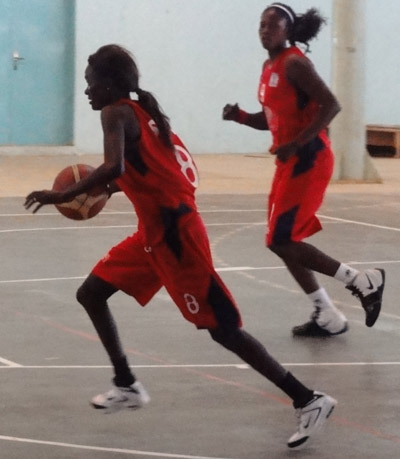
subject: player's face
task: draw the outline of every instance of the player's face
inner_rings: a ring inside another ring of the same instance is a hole
[[[261,42],[264,48],[269,51],[284,47],[287,40],[287,20],[283,18],[278,14],[274,8],[269,9],[265,10],[261,17],[259,28],[259,34]]]
[[[88,97],[93,110],[100,110],[113,102],[111,94],[110,88],[105,85],[96,75],[91,66],[89,65],[86,69],[85,74],[85,78],[87,83],[87,87],[85,93]]]

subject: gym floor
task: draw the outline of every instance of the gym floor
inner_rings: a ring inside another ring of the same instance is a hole
[[[381,317],[372,329],[365,328],[363,312],[357,300],[339,283],[329,278],[319,277],[336,304],[347,316],[350,327],[348,333],[329,339],[293,339],[290,328],[307,320],[312,307],[277,257],[264,248],[266,190],[273,171],[273,161],[267,157],[229,155],[217,158],[207,155],[196,158],[203,181],[198,194],[198,205],[208,228],[215,264],[240,305],[246,330],[258,338],[277,359],[309,386],[333,395],[339,403],[324,431],[298,450],[289,450],[285,443],[296,427],[294,411],[285,395],[234,356],[211,341],[207,332],[197,330],[183,318],[163,290],[143,309],[132,299],[118,292],[110,301],[134,372],[150,393],[153,401],[142,410],[105,415],[89,407],[90,397],[109,388],[113,370],[86,314],[75,299],[75,291],[95,263],[113,245],[135,230],[137,220],[128,201],[122,196],[114,196],[99,216],[85,222],[70,221],[48,206],[34,216],[23,209],[23,197],[29,191],[51,186],[52,177],[65,165],[81,162],[95,165],[102,159],[96,156],[0,156],[1,167],[0,208],[0,292],[3,303],[0,330],[0,364],[2,421],[0,431],[0,458],[115,459],[126,457],[194,459],[351,458],[400,458],[400,360],[399,353],[400,323],[399,299],[400,258],[400,159],[387,158],[373,159],[383,179],[383,184],[331,184],[319,215],[325,229],[309,241],[339,260],[361,268],[378,267],[386,269],[387,280]]]

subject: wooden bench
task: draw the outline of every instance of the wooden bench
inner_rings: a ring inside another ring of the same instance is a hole
[[[367,145],[380,146],[393,147],[395,151],[394,157],[399,158],[400,156],[400,125],[380,125],[370,124],[366,126],[367,134]]]

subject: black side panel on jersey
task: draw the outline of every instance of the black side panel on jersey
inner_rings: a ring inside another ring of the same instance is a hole
[[[292,231],[297,213],[299,209],[299,205],[297,205],[292,208],[286,212],[282,213],[277,219],[277,220],[272,240],[274,245],[278,245],[286,243],[292,240],[291,239]]]
[[[208,302],[212,308],[219,326],[228,328],[231,327],[237,328],[240,322],[240,318],[238,312],[236,308],[233,304],[230,298],[228,297],[215,278],[211,276],[209,289],[207,299]]]
[[[299,148],[296,154],[299,159],[297,163],[293,168],[292,177],[295,177],[306,172],[311,169],[314,165],[316,158],[318,152],[325,148],[325,144],[318,135],[317,137],[312,140],[306,144]]]
[[[140,153],[140,148],[136,145],[130,146],[125,148],[125,152],[124,155],[125,159],[140,175],[145,176],[149,170]]]
[[[193,211],[192,209],[185,204],[181,203],[178,208],[171,208],[161,207],[161,216],[164,228],[164,239],[167,245],[177,259],[180,259],[182,254],[182,245],[180,237],[178,224],[179,218]]]

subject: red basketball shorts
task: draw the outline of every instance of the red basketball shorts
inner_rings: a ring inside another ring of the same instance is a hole
[[[298,242],[322,229],[321,223],[315,214],[321,205],[333,171],[334,158],[331,149],[318,137],[300,149],[297,154],[284,163],[276,159],[276,168],[268,203],[268,228],[266,238],[267,246],[284,244],[293,241]]]
[[[144,245],[142,236],[139,232],[129,237],[111,249],[107,255],[94,267],[92,273],[133,297],[144,307],[163,285],[164,286],[184,317],[199,328],[215,328],[219,326],[238,327],[242,325],[240,313],[231,294],[215,270],[213,265],[207,233],[200,216],[194,215],[179,227],[179,235],[181,243],[181,254],[179,258],[173,253],[166,243],[162,242],[151,246]]]

